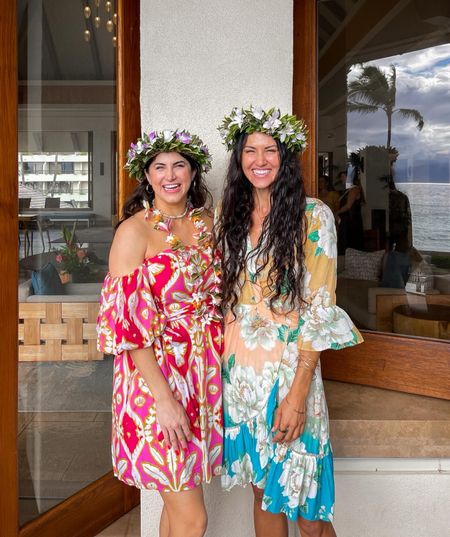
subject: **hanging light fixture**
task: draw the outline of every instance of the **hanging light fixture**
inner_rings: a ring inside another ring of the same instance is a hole
[[[117,45],[117,37],[115,29],[115,26],[117,26],[118,16],[114,9],[113,2],[108,0],[104,4],[104,8],[107,14],[106,28],[109,33],[114,33],[112,39],[112,43],[115,48]],[[95,16],[92,17],[95,28],[98,29],[102,26],[102,19],[100,15],[101,4],[101,0],[87,0],[83,8],[83,14],[86,20],[86,22],[91,19],[93,9],[91,7],[88,3],[95,5]],[[89,42],[91,37],[91,32],[87,25],[83,35],[86,42]]]

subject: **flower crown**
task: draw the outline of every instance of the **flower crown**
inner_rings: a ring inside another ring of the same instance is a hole
[[[174,152],[181,153],[190,157],[197,162],[204,174],[211,168],[211,158],[208,148],[197,135],[191,134],[187,131],[181,130],[164,130],[162,131],[152,131],[144,134],[138,139],[136,143],[132,143],[127,154],[127,161],[124,167],[129,173],[130,176],[140,180],[144,179],[144,169],[150,159],[157,154],[163,152]]]
[[[228,150],[232,150],[236,142],[238,136],[243,133],[250,134],[254,132],[261,132],[269,135],[283,143],[287,148],[296,152],[302,152],[306,147],[308,130],[303,120],[299,120],[293,115],[286,114],[282,117],[279,108],[271,108],[265,112],[260,106],[250,106],[249,109],[240,109],[235,107],[229,116],[225,116],[224,120],[218,129],[221,135],[222,139]]]

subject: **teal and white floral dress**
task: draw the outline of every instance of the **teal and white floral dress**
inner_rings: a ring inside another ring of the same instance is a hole
[[[329,521],[333,520],[334,496],[333,462],[329,436],[328,414],[319,362],[315,371],[306,404],[306,424],[301,437],[289,443],[273,443],[272,423],[276,406],[286,395],[293,381],[299,353],[303,350],[318,351],[348,347],[362,342],[361,336],[346,313],[335,305],[336,267],[336,234],[333,214],[323,202],[308,197],[305,216],[307,221],[307,237],[305,245],[305,270],[303,295],[306,302],[299,311],[276,315],[271,312],[268,301],[267,270],[256,277],[255,257],[250,256],[245,276],[241,277],[242,289],[236,310],[237,320],[228,312],[225,323],[225,346],[223,368],[223,391],[225,431],[223,488],[230,489],[236,485],[246,486],[251,483],[264,490],[263,509],[275,513],[285,513],[287,517],[294,520],[301,516],[307,519]]]

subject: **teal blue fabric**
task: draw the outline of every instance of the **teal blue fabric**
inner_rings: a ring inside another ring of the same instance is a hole
[[[291,520],[296,521],[299,516],[312,521],[320,520],[329,522],[333,520],[335,500],[332,451],[329,441],[323,444],[309,433],[307,426],[299,439],[288,446],[271,442],[274,435],[271,431],[275,411],[277,407],[279,383],[278,378],[270,393],[265,417],[267,437],[271,443],[267,464],[261,464],[261,417],[256,417],[247,423],[235,424],[225,409],[224,416],[225,428],[224,451],[224,473],[222,481],[224,489],[230,489],[236,484],[243,486],[251,483],[264,490],[263,509],[274,514],[283,513]]]
[[[47,263],[42,269],[32,272],[31,279],[32,287],[34,295],[58,295],[65,294],[65,291],[57,270],[51,263]]]

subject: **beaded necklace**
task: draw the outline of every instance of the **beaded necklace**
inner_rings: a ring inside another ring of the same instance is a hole
[[[171,231],[173,219],[159,210],[152,206],[146,201],[144,201],[145,215],[145,220],[151,222],[154,230],[163,231],[167,233],[166,241],[173,250],[178,250],[185,247],[184,243]],[[193,222],[196,231],[193,236],[198,246],[202,247],[206,251],[212,247],[212,234],[209,230],[202,217],[205,207],[195,208],[188,202],[186,209],[186,217]]]

